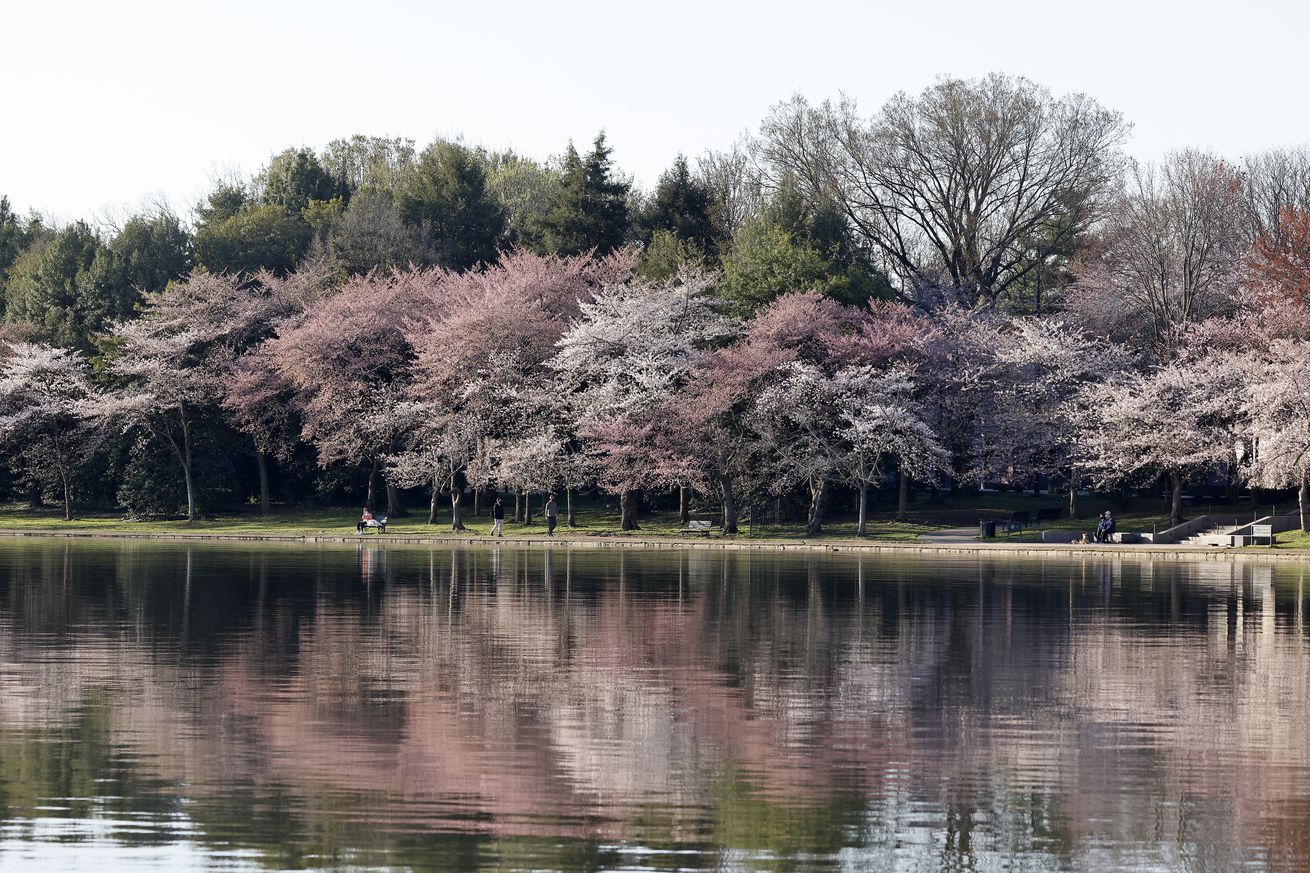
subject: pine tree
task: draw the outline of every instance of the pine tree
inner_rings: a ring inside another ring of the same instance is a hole
[[[557,200],[546,219],[545,248],[563,255],[575,255],[594,250],[597,256],[609,254],[627,241],[629,224],[628,203],[629,183],[615,176],[611,159],[612,150],[606,143],[605,135],[602,131],[595,139],[592,151],[582,158],[570,142],[563,161],[563,179]]]
[[[463,144],[438,140],[424,150],[403,184],[399,204],[407,221],[425,227],[430,231],[438,262],[446,268],[459,271],[466,270],[478,264],[491,264],[498,259],[499,247],[506,230],[506,214],[488,189],[486,175],[480,156]]]
[[[661,176],[654,195],[643,211],[639,221],[642,240],[647,246],[658,231],[667,231],[679,240],[694,247],[711,263],[717,260],[720,236],[711,216],[712,195],[708,187],[692,177],[685,155],[678,155],[672,167]]]

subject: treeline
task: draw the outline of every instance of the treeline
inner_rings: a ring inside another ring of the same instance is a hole
[[[12,491],[27,498],[121,506],[134,515],[195,513],[257,498],[365,502],[398,511],[403,489],[449,496],[458,528],[464,495],[507,486],[525,494],[598,487],[619,497],[623,527],[636,526],[639,494],[687,488],[716,500],[731,531],[740,504],[794,500],[817,533],[834,488],[858,495],[862,527],[870,493],[897,472],[899,483],[1033,483],[1039,476],[1068,487],[1168,481],[1176,510],[1187,479],[1220,469],[1236,484],[1305,488],[1310,418],[1285,389],[1310,337],[1300,310],[1310,283],[1310,152],[1274,150],[1236,164],[1193,150],[1144,166],[1123,158],[1124,119],[1081,94],[1058,97],[1026,80],[994,75],[980,81],[946,80],[918,95],[898,95],[869,117],[850,102],[813,104],[799,97],[775,106],[754,137],[691,164],[680,157],[647,194],[616,170],[606,137],[546,162],[440,140],[418,152],[409,141],[359,138],[280,153],[254,178],[219,183],[188,225],[164,210],[135,217],[109,233],[18,217],[0,199],[0,260],[7,356],[0,379],[0,436],[7,442]]]

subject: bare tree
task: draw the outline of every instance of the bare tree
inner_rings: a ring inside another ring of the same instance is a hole
[[[1068,251],[1072,241],[1093,222],[1104,195],[1113,189],[1121,168],[1118,149],[1129,128],[1120,116],[1080,93],[1056,98],[1047,90],[1023,78],[993,74],[981,80],[944,79],[915,97],[899,93],[870,121],[860,116],[853,99],[812,105],[799,95],[775,107],[764,123],[756,148],[761,165],[775,184],[789,174],[808,198],[832,197],[906,297],[913,299],[924,278],[953,285],[962,303],[993,305],[1011,285],[1022,281],[1048,257]]]
[[[1279,242],[1279,218],[1281,210],[1290,206],[1300,211],[1310,211],[1310,145],[1284,149],[1271,149],[1245,158],[1243,162],[1246,179],[1248,217],[1252,223],[1253,233],[1269,233]]]
[[[1117,200],[1089,254],[1077,268],[1078,280],[1067,307],[1076,320],[1116,340],[1136,345],[1160,358],[1168,358],[1186,326],[1231,310],[1237,300],[1242,260],[1252,241],[1243,176],[1236,167],[1209,153],[1187,150],[1172,154],[1160,165],[1136,165],[1125,191]]]
[[[726,232],[732,234],[748,220],[759,212],[765,199],[760,174],[753,162],[748,143],[739,142],[723,152],[707,151],[697,162],[697,178],[713,192],[718,222]]]

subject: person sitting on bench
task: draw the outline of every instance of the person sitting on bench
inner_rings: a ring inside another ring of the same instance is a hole
[[[373,515],[367,507],[364,507],[360,519],[357,523],[357,533],[361,533],[368,527],[368,523],[374,519]]]
[[[1110,511],[1106,510],[1103,514],[1098,524],[1095,534],[1095,538],[1096,542],[1103,543],[1109,542],[1116,529],[1115,521]]]

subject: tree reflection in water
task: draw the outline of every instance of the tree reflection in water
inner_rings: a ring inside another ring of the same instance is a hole
[[[1304,567],[1210,562],[1160,563],[689,550],[341,547],[27,541],[0,544],[0,856],[49,861],[71,845],[134,852],[135,867],[231,865],[579,869],[641,866],[766,869],[1151,869],[1310,869],[1310,656],[1304,619]],[[194,855],[149,855],[183,843]]]

